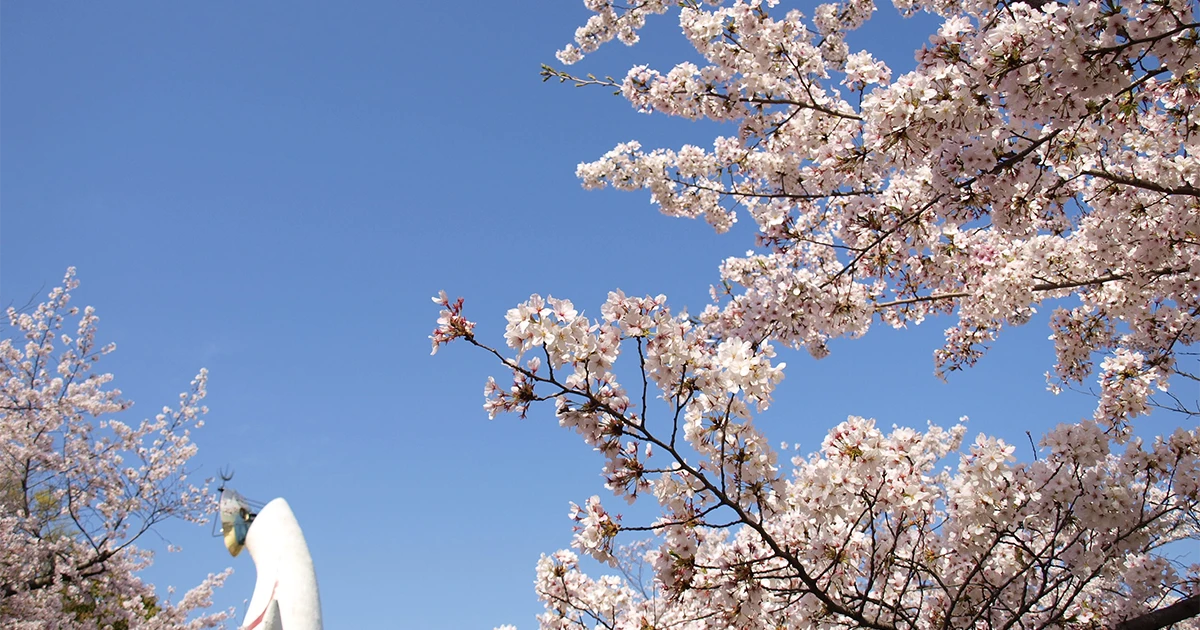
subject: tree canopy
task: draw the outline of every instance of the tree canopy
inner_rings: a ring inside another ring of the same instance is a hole
[[[228,573],[213,574],[174,603],[136,575],[152,561],[152,553],[139,547],[139,540],[156,525],[171,517],[202,523],[213,505],[205,483],[195,485],[188,477],[187,464],[196,451],[190,431],[203,426],[207,373],[202,369],[174,407],[165,407],[152,419],[126,423],[131,403],[110,385],[114,375],[95,371],[98,361],[116,348],[96,341],[98,317],[90,306],[82,310],[70,304],[72,290],[79,286],[72,268],[47,300],[28,310],[7,309],[8,326],[0,344],[0,625],[11,628],[207,628],[220,624],[230,612],[201,613]]]
[[[576,171],[585,187],[646,190],[664,214],[705,220],[721,233],[746,216],[758,227],[753,251],[722,263],[712,302],[694,316],[668,306],[665,297],[610,293],[598,319],[581,316],[570,301],[536,295],[508,312],[504,351],[479,339],[459,300],[443,295],[432,348],[460,339],[494,354],[512,374],[511,384],[488,380],[485,408],[491,416],[550,402],[559,421],[604,455],[606,487],[619,498],[656,501],[661,515],[651,523],[625,524],[595,497],[573,510],[575,548],[544,556],[537,567],[542,628],[1127,628],[1200,627],[1200,575],[1160,552],[1166,544],[1200,539],[1200,432],[1137,419],[1166,406],[1194,426],[1199,411],[1170,387],[1199,380],[1178,361],[1200,333],[1200,162],[1195,154],[1200,72],[1195,4],[1181,0],[1076,2],[895,1],[900,12],[929,11],[943,18],[912,72],[897,76],[869,51],[851,51],[845,39],[878,9],[871,0],[827,3],[804,12],[771,0],[694,2],[588,0],[593,15],[557,57],[569,66],[615,39],[634,46],[647,19],[672,12],[699,57],[662,70],[636,65],[621,79],[580,76],[546,65],[545,79],[613,88],[641,112],[720,122],[731,131],[702,146],[648,149],[628,141]],[[1056,360],[1047,375],[1051,388],[1075,387],[1094,378],[1100,392],[1092,419],[1064,422],[1041,437],[1034,461],[1019,461],[1011,444],[955,426],[882,430],[873,419],[851,417],[831,429],[818,453],[784,463],[752,420],[768,408],[784,369],[775,348],[785,346],[824,356],[833,337],[860,337],[875,322],[902,328],[941,314],[954,318],[935,360],[939,374],[972,366],[1007,327],[1026,324],[1039,309],[1049,309]],[[615,576],[591,577],[581,569],[576,551],[615,566],[621,533],[650,537],[651,589]]]

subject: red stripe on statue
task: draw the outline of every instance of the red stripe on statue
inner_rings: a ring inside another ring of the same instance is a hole
[[[275,600],[275,592],[279,583],[276,581],[273,585],[272,590],[266,605],[257,617],[243,628],[242,630],[252,630],[260,625],[264,620],[266,614],[270,607],[271,602]]]

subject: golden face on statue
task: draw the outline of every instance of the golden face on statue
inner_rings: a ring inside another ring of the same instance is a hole
[[[254,518],[255,513],[251,511],[249,502],[235,491],[222,488],[219,506],[222,533],[226,547],[231,554],[236,557],[244,546],[248,529]]]

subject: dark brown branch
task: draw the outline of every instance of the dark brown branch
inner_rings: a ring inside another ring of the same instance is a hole
[[[874,195],[882,193],[884,191],[871,189],[840,191],[833,191],[820,193],[798,194],[782,192],[775,193],[763,192],[746,192],[702,185],[675,177],[669,177],[668,181],[690,188],[717,193],[721,195],[736,197],[748,197],[762,199],[771,199],[820,200],[835,198]]]
[[[1128,48],[1139,44],[1156,42],[1186,30],[1200,26],[1200,23],[1191,23],[1187,24],[1183,24],[1172,30],[1152,36],[1141,38],[1133,39],[1111,46],[1084,51],[1083,56],[1089,58],[1112,53],[1118,53]]]
[[[1111,273],[1101,277],[1077,281],[1049,282],[1044,282],[1033,286],[1032,291],[1046,291],[1064,289],[1069,289],[1092,285],[1104,284],[1110,282],[1126,280],[1130,279],[1129,274],[1113,274]],[[1177,269],[1160,269],[1152,271],[1147,274],[1156,278],[1166,276],[1187,272],[1189,268],[1181,268]]]
[[[972,294],[966,292],[954,292],[950,293],[921,296],[874,304],[876,309],[880,309],[911,304],[923,302],[966,297]]]
[[[1164,608],[1152,611],[1139,616],[1121,622],[1112,627],[1112,630],[1158,630],[1187,619],[1200,616],[1200,595],[1193,595]]]
[[[1050,282],[1043,282],[1032,287],[1032,291],[1045,291],[1076,288],[1086,286],[1103,284],[1114,281],[1123,280],[1127,277],[1120,274],[1109,274],[1102,277],[1078,281]]]
[[[1111,182],[1143,189],[1167,195],[1180,195],[1196,197],[1200,197],[1200,190],[1186,183],[1176,187],[1167,186],[1139,178],[1119,175],[1093,169],[1083,171],[1082,174],[1091,176]]]
[[[740,97],[713,91],[701,95],[739,103],[746,103],[754,105],[783,105],[795,107],[799,109],[807,109],[819,112],[834,117],[842,118],[862,122],[863,118],[857,115],[839,111],[813,103],[808,103],[791,99],[775,97],[759,97],[755,96],[745,97]]]
[[[997,164],[989,173],[993,175],[997,175],[1002,171],[1015,165],[1021,161],[1039,147],[1053,139],[1061,133],[1062,129],[1058,129],[1034,142],[1021,151],[1005,158],[997,163]]]

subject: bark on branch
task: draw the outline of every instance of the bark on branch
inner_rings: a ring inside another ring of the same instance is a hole
[[[1155,610],[1137,617],[1123,621],[1114,626],[1111,630],[1160,630],[1178,622],[1194,617],[1200,616],[1200,595],[1193,595],[1177,602],[1165,608]]]

